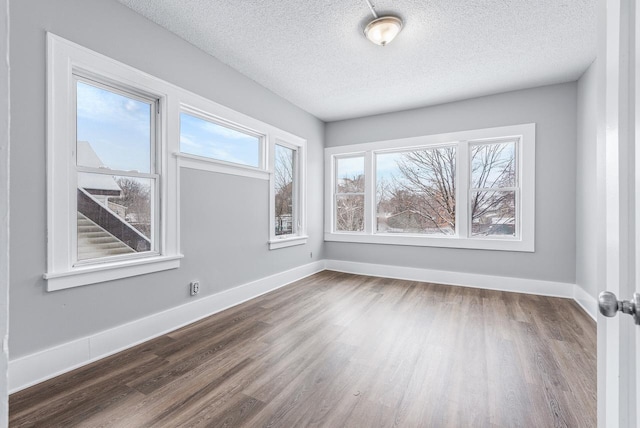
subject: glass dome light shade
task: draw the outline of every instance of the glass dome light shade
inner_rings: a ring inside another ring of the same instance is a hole
[[[393,40],[401,31],[403,24],[400,18],[392,16],[384,16],[373,20],[367,25],[364,31],[365,36],[372,42],[378,45],[384,46]]]

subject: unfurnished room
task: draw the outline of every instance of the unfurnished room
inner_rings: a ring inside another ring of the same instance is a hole
[[[632,428],[640,425],[640,152],[640,11],[634,0],[349,0],[333,1],[255,0],[0,0],[0,427],[569,427]]]

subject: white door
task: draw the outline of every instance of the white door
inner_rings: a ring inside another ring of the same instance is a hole
[[[598,145],[597,190],[600,208],[598,218],[602,227],[598,237],[598,280],[600,291],[614,292],[618,299],[632,301],[635,292],[640,292],[640,198],[640,41],[640,34],[636,34],[640,20],[640,6],[636,10],[635,0],[599,0],[599,28],[598,69],[599,83],[598,106]],[[640,327],[635,324],[634,316],[616,311],[623,307],[610,296],[601,295],[601,311],[613,317],[607,318],[600,314],[598,320],[598,426],[610,428],[640,427],[640,414],[637,410],[640,398]],[[627,312],[634,312],[634,305],[627,303],[624,308]]]

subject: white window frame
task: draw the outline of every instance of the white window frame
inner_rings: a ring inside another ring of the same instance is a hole
[[[176,155],[181,159],[181,166],[196,169],[201,169],[215,172],[228,173],[264,179],[268,178],[265,151],[266,153],[267,137],[264,132],[241,123],[250,123],[258,128],[262,128],[261,123],[255,119],[249,118],[236,112],[222,111],[227,109],[212,102],[198,97],[182,96],[183,101],[180,112],[250,136],[259,138],[258,167],[231,162],[209,157],[199,156],[178,151]],[[236,121],[228,120],[230,116],[235,116]],[[219,114],[211,113],[217,111]]]
[[[113,82],[105,82],[98,76],[93,76],[79,71],[74,73],[74,101],[77,101],[77,83],[81,82],[125,97],[150,104],[151,108],[151,129],[150,172],[146,173],[82,166],[76,164],[75,180],[70,185],[70,192],[78,188],[77,183],[78,176],[83,173],[108,175],[124,177],[134,177],[153,180],[154,184],[151,202],[152,224],[150,240],[152,245],[150,251],[138,253],[109,256],[93,259],[79,260],[77,244],[72,244],[72,260],[73,266],[91,265],[113,261],[121,261],[129,259],[146,258],[160,254],[160,233],[162,221],[160,217],[160,194],[161,182],[158,164],[159,158],[158,154],[162,146],[159,130],[159,100],[149,94],[142,94],[129,88],[125,88]],[[77,227],[71,227],[72,243],[78,243]],[[74,102],[75,109],[73,130],[77,130],[77,106]],[[77,143],[78,139],[75,133],[73,139]]]
[[[439,134],[334,147],[325,149],[325,241],[459,248],[530,252],[535,252],[535,123]],[[378,233],[375,230],[376,213],[375,208],[375,183],[376,177],[375,154],[392,151],[413,150],[423,148],[431,148],[456,144],[456,233],[450,236],[438,235],[401,234]],[[492,237],[471,236],[471,208],[469,203],[470,187],[470,145],[486,143],[507,139],[516,139],[517,172],[519,188],[516,197],[516,212],[519,213],[518,229],[515,237]],[[335,231],[335,170],[336,158],[362,156],[363,152],[365,157],[365,232],[355,232]]]
[[[368,180],[366,178],[366,165],[364,169],[365,173],[365,188],[363,192],[345,193],[336,193],[337,183],[337,171],[335,165],[339,159],[363,158],[363,164],[367,164],[368,155],[364,152],[352,153],[334,156],[333,160],[334,166],[331,172],[332,174],[332,199],[333,207],[331,213],[334,231],[333,233],[340,234],[370,234],[371,232],[372,223],[367,221],[367,199],[366,195],[368,194],[369,186]],[[365,211],[365,223],[362,231],[341,231],[335,230],[335,225],[337,221],[337,208],[336,210],[337,200],[339,195],[354,196],[358,196],[362,195],[364,197]]]
[[[466,193],[468,214],[465,232],[470,235],[472,228],[472,207],[468,202],[475,192],[483,192],[513,191],[515,194],[515,202],[516,216],[521,219],[521,212],[522,208],[521,204],[522,192],[520,184],[520,175],[518,170],[521,169],[521,138],[511,138],[476,140],[470,142],[467,146],[467,151],[469,158],[468,165],[469,183],[468,190]],[[471,147],[492,144],[508,143],[509,142],[515,142],[515,152],[517,168],[516,173],[516,187],[475,188],[471,187],[471,182],[472,164],[470,160]],[[503,239],[516,240],[522,235],[522,221],[516,221],[516,238],[504,237],[497,235],[479,236],[474,239],[481,239],[485,240],[492,239]]]
[[[275,249],[306,244],[308,239],[306,214],[306,167],[307,163],[306,154],[307,140],[269,124],[238,112],[200,96],[186,91],[181,91],[180,98],[179,111],[249,133],[250,135],[263,136],[261,144],[260,168],[182,153],[179,149],[179,143],[173,154],[178,160],[179,167],[240,176],[268,181],[269,185],[268,241],[269,249]],[[297,232],[292,235],[286,235],[276,236],[273,226],[275,222],[275,185],[274,181],[275,153],[275,143],[297,149],[298,159],[297,177],[298,182],[296,211],[299,215]]]
[[[269,223],[268,244],[271,249],[306,244],[306,140],[302,138],[207,99],[53,34],[47,32],[47,269],[43,276],[47,281],[47,290],[52,291],[178,268],[182,257],[180,250],[180,169],[188,168],[270,181]],[[151,95],[158,100],[159,126],[156,130],[159,142],[156,152],[156,163],[159,176],[159,219],[157,252],[139,257],[88,263],[75,263],[76,201],[75,122],[76,108],[74,72],[95,77],[109,86],[120,87]],[[189,114],[261,137],[259,166],[256,167],[180,153],[180,112]],[[298,149],[298,202],[296,208],[299,215],[299,226],[296,234],[275,238],[271,233],[274,217],[273,154],[276,142],[286,143]]]
[[[306,220],[306,140],[279,131],[271,134],[273,144],[270,144],[269,150],[270,168],[270,176],[269,191],[270,195],[269,212],[269,249],[271,250],[293,246],[306,244],[308,239]],[[292,210],[295,223],[293,226],[294,233],[285,235],[275,235],[275,228],[275,148],[276,144],[294,150],[295,156],[294,167],[293,205]]]
[[[172,139],[170,121],[170,100],[175,94],[174,87],[158,79],[50,33],[47,36],[47,227],[47,272],[43,275],[47,282],[47,290],[52,291],[176,268],[180,267],[178,198],[177,191],[177,163],[169,154],[169,143]],[[128,88],[153,96],[158,102],[160,124],[157,129],[159,143],[155,153],[159,190],[158,237],[155,251],[134,258],[98,259],[94,262],[76,263],[76,214],[77,170],[75,161],[76,141],[75,127],[76,119],[76,75],[92,76],[110,86]]]

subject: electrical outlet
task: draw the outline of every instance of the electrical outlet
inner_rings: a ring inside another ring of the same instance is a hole
[[[192,281],[190,284],[190,294],[193,296],[199,293],[199,288],[200,286],[199,281]]]

